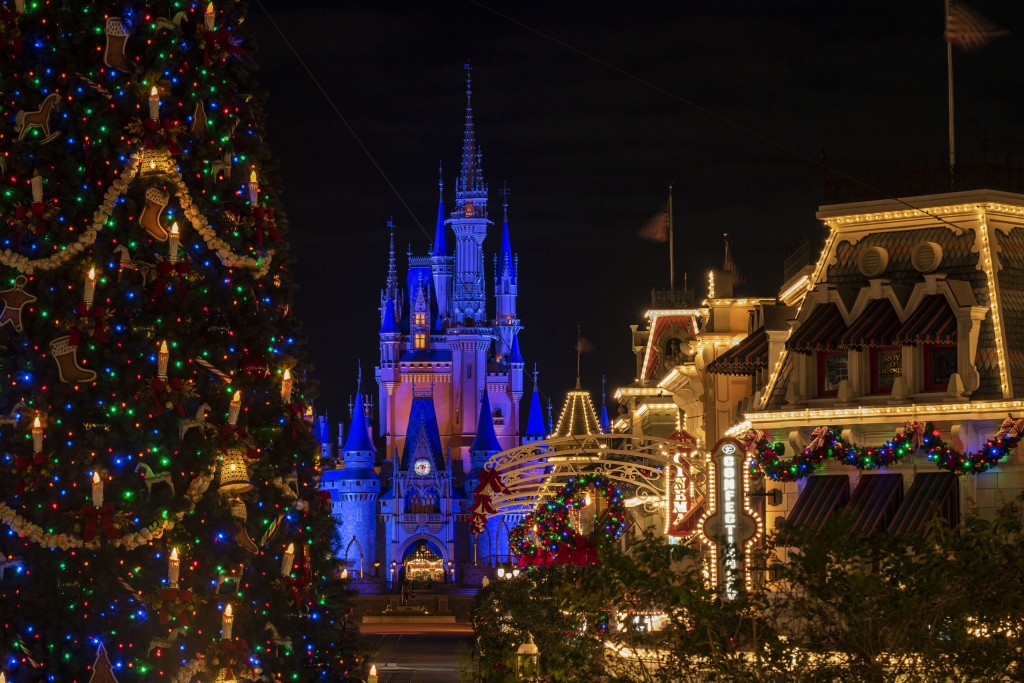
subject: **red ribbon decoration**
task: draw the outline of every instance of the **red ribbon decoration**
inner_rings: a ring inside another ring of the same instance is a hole
[[[165,411],[165,403],[170,400],[170,396],[164,397],[164,391],[177,392],[183,391],[184,385],[184,381],[179,378],[172,379],[166,382],[158,378],[154,378],[151,382],[151,388],[154,394],[155,408],[155,414],[160,415]],[[185,419],[186,415],[183,403],[171,401],[180,416]]]
[[[151,292],[151,298],[155,299],[172,290],[175,283],[180,282],[186,276],[191,273],[191,267],[189,263],[182,261],[175,263],[168,261],[161,261],[156,264],[156,275]]]
[[[83,505],[80,515],[83,527],[82,534],[83,540],[88,543],[96,538],[97,525],[107,539],[116,540],[120,538],[121,534],[116,525],[116,512],[112,502],[107,502],[101,508],[97,508],[90,504]]]
[[[86,327],[91,322],[93,326],[92,338],[101,343],[107,343],[107,336],[105,322],[107,312],[105,307],[101,305],[88,306],[84,300],[75,305],[74,314]],[[81,327],[77,324],[70,332],[69,345],[76,347],[80,343],[82,335]]]
[[[279,233],[276,229],[276,221],[273,208],[264,208],[260,206],[253,207],[253,214],[255,221],[255,227],[257,243],[261,248],[264,244],[264,230],[272,242],[279,242],[281,238]]]
[[[172,154],[177,154],[181,152],[181,148],[172,140],[170,133],[178,123],[169,119],[159,120],[155,120],[146,116],[142,122],[144,133],[144,144],[147,149],[152,149],[157,146],[156,139],[161,138],[167,149]]]
[[[294,441],[298,440],[300,426],[306,424],[304,416],[305,412],[304,408],[301,404],[291,403],[286,408],[289,419],[291,431],[291,440]]]
[[[31,490],[38,486],[42,477],[41,473],[36,472],[37,469],[42,467],[46,462],[46,454],[43,452],[37,452],[32,457],[22,456],[15,457],[15,470],[21,473],[22,479],[15,484],[14,491],[15,495],[19,495],[27,490]]]
[[[216,46],[220,48],[227,54],[232,54],[241,55],[245,53],[244,49],[232,43],[230,34],[225,31],[219,32],[209,31],[205,31],[203,35],[204,46],[203,67],[209,67],[211,62],[211,47]]]
[[[159,611],[160,624],[168,624],[172,618],[177,618],[177,622],[186,627],[190,626],[194,611],[190,608],[193,602],[193,597],[191,591],[183,589],[169,588],[161,591],[159,595],[161,602],[161,607]]]
[[[31,208],[33,230],[34,234],[41,234],[45,229],[45,203],[41,201],[32,203]]]
[[[479,483],[473,493],[485,493],[494,494],[496,493],[509,494],[510,490],[503,482],[497,471],[493,469],[483,469],[479,475]]]

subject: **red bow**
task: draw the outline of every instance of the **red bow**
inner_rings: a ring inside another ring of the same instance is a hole
[[[98,525],[107,538],[113,540],[119,539],[121,535],[116,522],[116,512],[112,502],[107,502],[101,508],[97,508],[90,504],[83,505],[80,515],[83,527],[82,536],[83,540],[88,543],[95,539]]]
[[[479,475],[479,483],[474,490],[474,493],[494,494],[499,493],[506,494],[510,493],[510,489],[504,485],[500,476],[496,470],[492,469],[483,469]]]
[[[210,31],[205,31],[203,35],[204,49],[203,64],[204,68],[210,66],[211,60],[211,48],[215,47],[219,48],[226,54],[235,54],[239,55],[244,54],[244,49],[232,43],[230,34],[225,31],[218,32]]]
[[[46,463],[46,454],[43,452],[37,452],[32,457],[22,456],[15,457],[15,469],[22,474],[21,480],[16,483],[14,489],[15,495],[19,495],[27,490],[31,490],[38,486],[41,480],[42,476],[41,470]]]
[[[263,207],[257,206],[253,208],[253,214],[255,221],[255,228],[257,240],[257,244],[262,247],[264,243],[264,230],[271,241],[276,242],[280,241],[280,235],[276,229],[276,222],[273,208],[264,209]]]
[[[1019,438],[1024,431],[1024,419],[1015,419],[1011,417],[1007,417],[1002,422],[995,436],[998,439],[1008,437],[1015,439]]]
[[[155,404],[155,414],[162,414],[165,410],[165,402],[170,401],[182,418],[186,417],[183,403],[179,401],[174,401],[169,393],[165,396],[165,392],[181,392],[184,388],[184,381],[179,378],[172,379],[166,382],[158,378],[154,378],[151,382],[151,388],[153,392]]]
[[[194,599],[191,591],[177,588],[169,588],[161,591],[159,595],[161,604],[159,611],[160,624],[168,624],[173,617],[183,626],[189,626],[194,613],[192,606]]]
[[[74,347],[80,343],[83,334],[82,327],[87,327],[92,323],[92,338],[101,343],[107,343],[107,337],[105,323],[107,313],[105,307],[101,305],[94,305],[90,307],[85,301],[81,301],[75,307],[74,314],[79,320],[70,331],[69,344]]]
[[[281,577],[283,587],[289,592],[295,605],[300,607],[304,605],[312,604],[313,601],[308,589],[310,581],[303,577],[292,578],[288,577]]]
[[[142,123],[144,130],[144,144],[147,149],[153,149],[158,143],[163,143],[171,154],[177,154],[181,152],[181,148],[177,145],[172,136],[172,132],[177,124],[169,119],[159,120],[155,120],[148,117],[144,117]]]
[[[299,427],[306,424],[304,417],[305,413],[304,405],[292,403],[285,407],[289,418],[291,430],[291,440],[296,441],[299,435]]]
[[[46,210],[45,203],[41,201],[32,203],[31,207],[33,230],[34,234],[41,234],[45,229],[45,216]]]
[[[170,291],[175,283],[180,283],[184,277],[191,273],[191,267],[189,263],[182,261],[175,263],[168,261],[161,261],[156,264],[156,275],[151,292],[151,298],[155,299]]]

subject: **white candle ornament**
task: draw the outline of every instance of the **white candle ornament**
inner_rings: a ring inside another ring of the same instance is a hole
[[[206,31],[213,31],[215,24],[215,12],[214,3],[210,2],[207,7],[204,17],[204,23]]]
[[[284,403],[287,404],[291,402],[291,398],[293,382],[292,377],[289,370],[285,368],[282,379],[281,396]]]
[[[287,547],[283,555],[281,569],[281,575],[286,577],[289,576],[292,570],[295,555],[294,552],[294,544],[290,543]]]
[[[100,476],[97,471],[92,474],[92,502],[95,508],[99,508],[103,506],[104,499],[103,486]]]
[[[248,187],[250,204],[256,205],[258,202],[258,193],[259,189],[258,178],[255,168],[251,172]]]
[[[94,300],[95,287],[96,283],[96,272],[94,267],[88,271],[85,283],[83,300],[86,305],[86,309],[91,308]]]
[[[169,350],[166,341],[162,341],[158,353],[158,370],[157,375],[160,380],[167,380],[167,372],[169,360]]]
[[[169,259],[172,264],[178,262],[178,253],[180,245],[180,234],[177,222],[174,222],[171,227],[169,238]]]
[[[175,585],[178,584],[180,564],[178,553],[175,547],[171,552],[169,557],[168,572],[168,580],[171,585]]]
[[[152,120],[157,121],[159,120],[159,97],[157,87],[153,86],[151,89],[149,100],[149,115]]]
[[[375,664],[372,665],[367,679],[367,683],[378,683],[378,679],[377,672]]]
[[[32,201],[34,203],[39,203],[43,201],[43,182],[42,177],[37,170],[33,174],[30,184],[31,185]]]
[[[230,603],[225,606],[222,617],[222,639],[227,640],[232,640],[232,631],[234,618],[233,615],[232,606]]]
[[[236,425],[240,410],[242,401],[240,391],[236,391],[229,405],[228,424],[233,426]]]
[[[37,415],[34,420],[32,428],[33,448],[33,453],[40,453],[43,449],[43,431],[40,419]]]
[[[15,8],[18,14],[25,14],[25,5],[24,0],[15,0]],[[3,683],[3,679],[0,677],[0,683]]]

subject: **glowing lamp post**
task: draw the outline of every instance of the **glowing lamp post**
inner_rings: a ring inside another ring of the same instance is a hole
[[[520,645],[516,653],[516,663],[517,679],[521,681],[539,681],[539,662],[540,652],[533,639],[532,634],[527,633],[527,641]]]

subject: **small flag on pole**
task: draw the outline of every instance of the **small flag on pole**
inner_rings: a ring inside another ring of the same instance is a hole
[[[641,228],[638,232],[636,236],[649,241],[663,243],[668,241],[669,219],[667,208],[663,208],[649,219]]]
[[[585,337],[579,334],[575,349],[579,353],[586,353],[593,352],[597,347]]]
[[[992,23],[983,17],[963,3],[956,0],[950,0],[946,29],[946,40],[950,43],[965,51],[970,52],[986,46],[994,39],[1009,36],[1009,31]]]
[[[733,285],[742,285],[745,281],[733,257],[728,233],[724,233],[724,247],[723,270],[732,274],[733,278]]]

